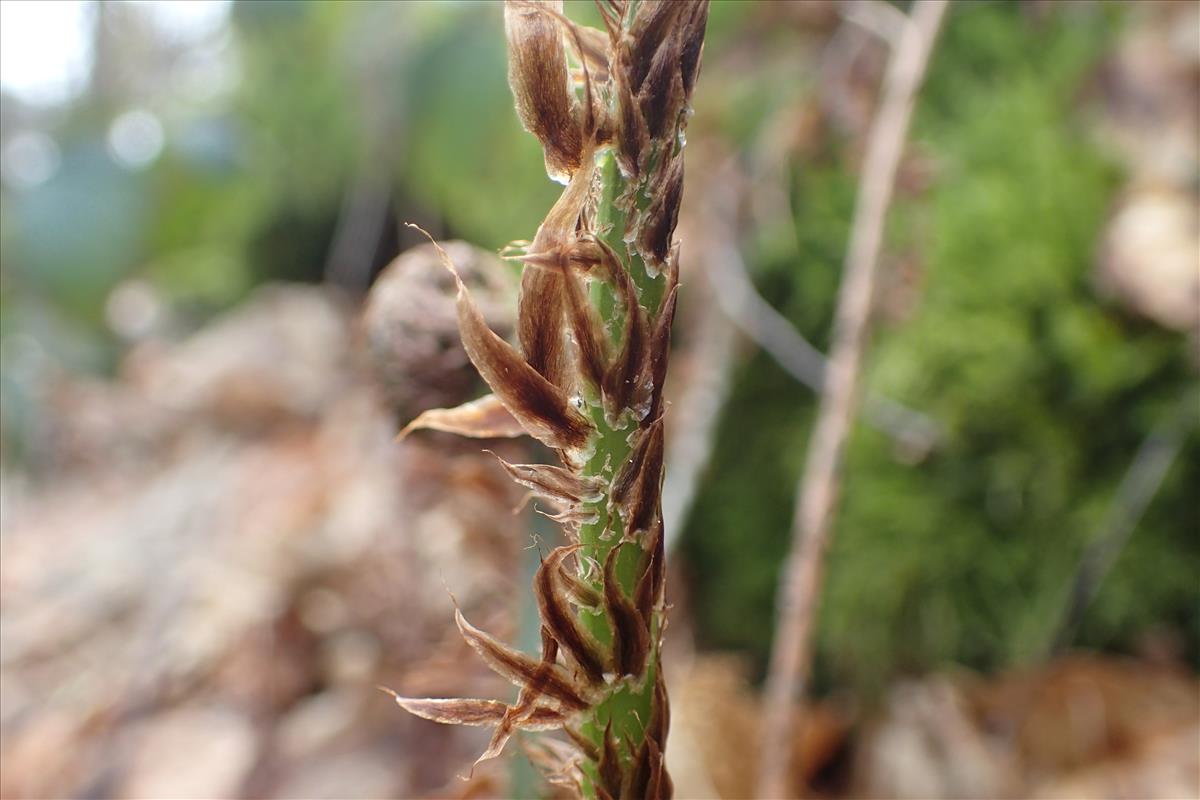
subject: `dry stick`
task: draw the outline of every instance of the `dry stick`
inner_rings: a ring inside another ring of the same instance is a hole
[[[704,273],[714,288],[713,294],[722,313],[794,379],[818,393],[824,389],[827,373],[827,359],[790,322],[758,293],[749,277],[736,242],[736,235],[721,240],[719,254]],[[936,446],[943,433],[941,425],[926,415],[884,396],[868,392],[864,403],[864,415],[871,425],[889,436],[919,459]]]
[[[885,219],[917,92],[947,4],[946,0],[925,0],[917,3],[888,63],[880,107],[870,132],[852,232],[836,313],[833,343],[822,400],[803,475],[792,530],[792,547],[778,593],[776,633],[767,683],[757,794],[764,798],[786,797],[794,733],[793,705],[806,683],[811,646],[810,642],[823,565],[823,553],[828,542],[845,442],[853,419]]]

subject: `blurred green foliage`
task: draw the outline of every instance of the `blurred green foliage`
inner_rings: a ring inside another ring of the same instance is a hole
[[[851,442],[819,623],[818,676],[824,684],[877,687],[894,675],[954,662],[990,669],[1042,655],[1086,541],[1098,531],[1136,449],[1155,424],[1176,411],[1195,380],[1182,338],[1098,300],[1091,279],[1100,227],[1119,187],[1119,174],[1090,140],[1077,94],[1109,42],[1120,15],[1113,7],[1082,15],[1060,9],[1036,25],[1015,5],[970,5],[954,8],[921,96],[912,139],[937,161],[933,186],[921,195],[900,200],[893,210],[892,251],[919,253],[921,293],[911,319],[879,326],[868,364],[867,385],[931,415],[948,429],[945,444],[915,467],[904,462],[887,437],[860,424]],[[793,498],[814,410],[814,398],[761,354],[742,367],[721,424],[714,463],[685,536],[701,629],[709,646],[743,648],[765,659],[772,630],[775,582],[786,548]],[[1127,649],[1156,621],[1182,632],[1193,664],[1200,652],[1195,580],[1200,571],[1200,516],[1192,492],[1200,483],[1200,444],[1194,425],[1183,452],[1085,619],[1079,645]],[[769,242],[758,265],[760,290],[812,340],[824,347],[853,203],[854,179],[836,167],[838,153],[799,167],[793,188],[798,259]]]

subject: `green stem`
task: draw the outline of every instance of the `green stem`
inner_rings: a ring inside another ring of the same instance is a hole
[[[628,187],[609,149],[600,154],[601,198],[597,209],[598,233],[620,258],[633,278],[642,305],[652,311],[657,309],[664,290],[664,277],[650,278],[636,249],[624,241],[626,219],[616,201]],[[644,725],[649,723],[658,653],[656,623],[645,677],[637,686],[620,685],[596,707],[582,729],[584,735],[600,748],[605,727],[611,723],[613,735],[634,743],[644,740]],[[585,475],[601,477],[608,486],[630,453],[630,438],[639,425],[627,415],[623,416],[624,427],[614,428],[608,424],[598,399],[590,398],[590,415],[599,432],[595,452],[584,467]],[[621,540],[624,525],[618,514],[608,508],[607,499],[602,499],[590,508],[597,514],[597,522],[581,526],[580,535],[583,555],[602,567],[614,545]],[[622,328],[625,313],[618,303],[614,287],[597,279],[592,283],[590,298],[606,328],[618,336]],[[625,593],[632,596],[643,554],[638,547],[627,547],[617,554],[616,575]],[[604,644],[611,644],[611,631],[604,610],[580,612],[582,623]],[[588,797],[594,796],[595,764],[584,768],[590,783],[584,788]],[[602,591],[603,575],[593,568],[590,578],[595,588]]]

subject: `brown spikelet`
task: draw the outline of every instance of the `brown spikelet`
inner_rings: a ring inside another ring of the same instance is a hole
[[[576,604],[586,608],[599,609],[603,601],[602,594],[587,582],[571,571],[564,571],[560,577],[566,590],[571,598]]]
[[[620,757],[612,732],[611,717],[606,724],[603,734],[599,761],[598,766],[599,789],[612,798],[620,798],[623,779]]]
[[[552,384],[569,392],[569,370],[562,326],[564,293],[562,276],[549,270],[537,269],[525,269],[521,277],[521,291],[518,303],[518,340],[527,363]]]
[[[616,566],[620,550],[625,543],[620,543],[611,549],[605,563],[604,576],[604,597],[606,614],[612,630],[613,663],[618,676],[636,676],[642,673],[650,645],[649,632],[646,621],[625,594],[616,575]]]
[[[563,560],[578,549],[579,545],[558,547],[544,560],[536,574],[534,583],[539,610],[543,623],[568,657],[577,664],[590,684],[599,685],[604,684],[605,656],[601,647],[592,635],[581,626],[570,606],[566,591],[559,586],[558,574],[562,571]]]
[[[599,388],[603,381],[606,357],[600,336],[603,329],[596,312],[588,302],[578,276],[564,263],[560,261],[559,268],[562,272],[567,320],[568,319],[571,335],[576,347],[579,373],[593,388]]]
[[[665,263],[670,252],[672,235],[676,227],[680,202],[682,197],[684,158],[680,155],[671,160],[661,178],[661,184],[654,193],[650,206],[646,210],[637,243],[639,251],[647,261],[647,269],[657,275],[657,267]]]
[[[658,51],[680,12],[688,5],[688,0],[647,0],[640,5],[629,32],[629,40],[632,44],[627,55],[628,81],[633,92],[639,92],[650,69],[654,54]]]
[[[701,55],[709,8],[708,3],[692,3],[687,11],[681,27],[682,45],[680,49],[680,70],[685,96],[685,102],[690,100],[699,72]]]
[[[637,413],[636,405],[630,399],[635,395],[647,356],[648,325],[645,312],[638,303],[635,289],[629,276],[618,264],[613,271],[618,295],[625,306],[625,323],[621,348],[604,376],[602,393],[607,422],[615,427],[622,411],[630,409]]]
[[[665,689],[661,676],[661,664],[657,664],[651,718],[645,729],[645,740],[634,750],[632,768],[627,776],[624,797],[669,800],[673,793],[673,785],[666,773],[663,750],[669,725],[668,710]]]
[[[412,698],[400,696],[391,690],[384,688],[385,692],[392,695],[398,704],[411,714],[437,723],[473,726],[498,725],[510,708],[506,704],[495,700],[468,698]],[[540,706],[532,709],[531,713],[521,722],[521,729],[533,731],[555,730],[563,727],[566,717],[562,712],[555,709]]]
[[[661,309],[651,336],[649,351],[650,355],[647,367],[648,377],[645,383],[651,388],[652,395],[647,418],[653,420],[661,417],[663,406],[663,392],[669,358],[669,343],[677,302],[678,286],[669,284],[668,292],[663,301]]]
[[[643,558],[643,563],[635,593],[634,602],[638,612],[649,627],[654,611],[661,601],[665,566],[664,562],[665,556],[664,527],[660,508],[657,512],[649,533]]]
[[[660,419],[644,432],[649,441],[641,474],[628,498],[627,512],[625,517],[626,533],[630,537],[651,529],[657,513],[662,481],[664,450],[662,423]]]
[[[648,737],[640,743],[635,749],[632,760],[631,768],[625,777],[625,783],[622,798],[639,798],[646,800],[649,796],[648,792],[651,774],[650,742]]]
[[[594,429],[590,421],[571,405],[567,395],[526,362],[512,346],[490,330],[463,283],[459,279],[457,304],[460,330],[465,350],[478,371],[504,405],[530,434],[550,447],[570,451],[578,451],[586,445]]]
[[[663,425],[661,417],[639,432],[630,456],[614,480],[612,498],[625,522],[625,537],[632,540],[639,533],[650,529],[657,507],[662,477],[663,453]]]
[[[386,688],[382,690],[392,694],[398,705],[410,713],[425,719],[445,724],[457,724],[471,726],[493,725],[499,722],[507,710],[507,705],[499,701],[482,699],[458,698],[413,698],[403,697]]]
[[[641,171],[642,154],[649,148],[649,134],[646,128],[646,123],[626,81],[618,81],[617,86],[617,104],[618,116],[617,139],[618,147],[616,157],[622,172],[627,178],[637,178]]]
[[[434,430],[474,438],[511,438],[527,435],[525,430],[494,394],[488,394],[478,399],[450,409],[430,409],[417,416],[401,431],[397,438],[403,438],[417,430]]]
[[[666,40],[653,56],[648,72],[638,94],[638,100],[650,138],[657,141],[664,141],[670,131],[674,130],[674,122],[684,104],[684,87],[680,70],[680,40],[673,36]]]
[[[670,711],[665,682],[660,662],[656,666],[656,679],[654,689],[651,718],[647,727],[647,738],[660,743],[666,742],[670,726]]]
[[[511,464],[497,457],[504,470],[518,483],[527,487],[537,494],[562,506],[572,506],[584,503],[593,503],[603,497],[604,484],[596,478],[579,475],[565,468],[538,464]]]
[[[583,54],[586,50],[584,28],[572,21],[563,14],[561,0],[505,0],[508,5],[534,10],[559,24],[563,33],[571,43],[576,54]],[[585,146],[605,140],[597,137],[596,98],[593,91],[591,70],[587,60],[580,55],[582,84],[584,91],[584,102],[581,131]]]
[[[496,724],[495,730],[487,748],[476,760],[475,765],[500,754],[514,731],[520,729],[532,730],[531,726],[539,717],[544,716],[539,702],[546,702],[544,688],[548,682],[554,678],[558,648],[557,643],[546,628],[541,627],[542,649],[541,660],[537,670],[520,690],[517,703],[507,708],[503,716]],[[559,727],[563,726],[569,717],[559,710]]]
[[[468,645],[479,654],[492,670],[519,687],[530,685],[537,679],[545,696],[559,703],[566,709],[579,710],[585,709],[590,705],[585,699],[586,692],[573,681],[560,666],[546,671],[540,670],[541,662],[500,642],[488,634],[471,625],[456,608],[455,616],[459,629]]]
[[[558,180],[564,180],[578,169],[582,161],[583,136],[577,114],[577,104],[570,88],[570,79],[561,32],[557,21],[540,10],[539,5],[561,13],[562,0],[521,0],[505,4],[505,25],[509,57],[509,81],[516,103],[517,112],[525,129],[536,136],[543,145],[547,174]]]
[[[653,738],[647,737],[648,748],[649,776],[644,796],[648,800],[670,800],[673,792],[673,787],[665,769],[664,756],[659,746]]]

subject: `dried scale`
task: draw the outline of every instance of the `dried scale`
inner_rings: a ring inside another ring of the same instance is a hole
[[[497,756],[515,731],[563,730],[567,739],[539,739],[530,750],[551,780],[594,798],[667,798],[672,792],[663,757],[670,716],[659,656],[665,622],[663,529],[660,500],[663,465],[663,388],[677,291],[679,248],[673,237],[682,190],[684,132],[699,66],[708,9],[707,0],[596,0],[604,30],[579,26],[563,16],[561,0],[507,0],[505,14],[510,80],[520,121],[543,145],[547,173],[566,187],[530,242],[514,243],[505,254],[523,264],[517,327],[518,349],[491,331],[461,280],[458,284],[458,320],[464,347],[493,393],[463,407],[433,411],[412,423],[479,437],[524,431],[558,453],[562,466],[501,463],[510,475],[553,509],[570,542],[545,556],[533,582],[541,618],[542,651],[537,657],[512,649],[455,614],[461,634],[490,667],[520,688],[514,705],[494,700],[396,698],[412,714],[439,722],[495,727],[493,738],[479,760]]]

